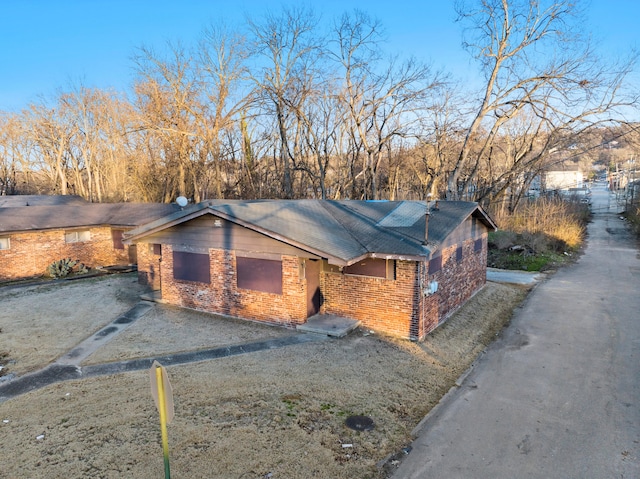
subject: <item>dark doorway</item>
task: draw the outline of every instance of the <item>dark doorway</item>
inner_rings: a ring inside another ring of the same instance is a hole
[[[319,312],[322,301],[322,297],[320,289],[320,281],[321,261],[308,259],[305,262],[305,275],[307,282],[307,317],[313,316]]]

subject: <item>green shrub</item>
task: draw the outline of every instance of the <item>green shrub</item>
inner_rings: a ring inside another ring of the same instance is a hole
[[[82,263],[77,260],[73,260],[69,258],[65,258],[54,262],[47,267],[47,272],[50,277],[57,278],[62,278],[67,276],[73,273],[79,274],[83,274],[88,272],[88,268]]]

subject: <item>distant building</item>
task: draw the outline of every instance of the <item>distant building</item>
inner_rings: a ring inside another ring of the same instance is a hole
[[[582,188],[584,185],[584,179],[583,174],[580,170],[578,165],[569,165],[559,164],[545,171],[541,175],[541,189],[544,191],[568,190],[570,188]]]
[[[180,209],[177,204],[140,204],[126,203],[102,204],[88,203],[76,196],[13,195],[0,197],[0,281],[10,281],[42,276],[52,262],[67,258],[77,260],[90,267],[137,264],[135,247],[122,243],[124,232]]]

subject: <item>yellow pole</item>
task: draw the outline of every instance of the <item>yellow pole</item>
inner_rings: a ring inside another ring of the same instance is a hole
[[[156,366],[155,373],[156,371],[156,377],[158,393],[158,402],[160,418],[162,442],[164,461],[165,479],[170,479],[169,452],[168,444],[167,421],[164,385],[163,381],[162,368],[161,366]]]

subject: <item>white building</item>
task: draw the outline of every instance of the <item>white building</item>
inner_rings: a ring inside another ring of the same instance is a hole
[[[559,164],[543,173],[541,178],[542,188],[545,191],[562,190],[566,190],[570,188],[582,188],[584,185],[584,177],[578,165],[565,165]]]

